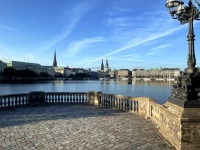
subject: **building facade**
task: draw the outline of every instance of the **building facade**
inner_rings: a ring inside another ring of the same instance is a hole
[[[5,63],[0,60],[0,76],[1,76],[6,66],[7,66],[6,63]]]
[[[141,69],[133,69],[132,73],[132,77],[135,78],[144,78],[149,77],[149,70],[144,69],[140,68]]]
[[[118,77],[122,77],[123,79],[123,77],[128,78],[126,77],[131,77],[132,74],[130,70],[128,69],[119,69],[117,75]]]
[[[174,78],[180,75],[180,69],[178,68],[164,68],[161,70],[160,77],[165,78]]]
[[[45,66],[41,66],[41,65],[37,63],[23,62],[15,61],[11,61],[6,64],[8,65],[6,66],[11,67],[17,70],[19,70],[28,69],[33,71],[39,74],[39,73],[44,72],[46,72],[46,68]]]

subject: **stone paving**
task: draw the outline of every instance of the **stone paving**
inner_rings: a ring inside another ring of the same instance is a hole
[[[65,105],[60,105],[30,106],[10,109],[0,110],[0,150],[32,150],[36,149],[41,150],[43,149],[48,150],[74,149],[87,150],[91,149],[102,150],[110,149],[113,150],[117,149],[122,150],[126,149],[141,150],[174,150],[175,148],[170,145],[168,141],[166,141],[158,131],[150,120],[145,120],[143,116],[118,110],[115,110],[108,108],[84,105]]]

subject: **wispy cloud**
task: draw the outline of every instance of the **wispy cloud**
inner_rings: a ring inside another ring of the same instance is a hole
[[[152,51],[154,52],[150,52],[145,55],[154,55],[160,53],[162,51]]]
[[[9,26],[2,24],[0,24],[0,29],[1,29],[13,32],[19,32],[19,31]]]
[[[165,44],[152,48],[152,52],[153,51],[165,48],[173,45],[171,44]]]
[[[45,42],[45,43],[42,47],[41,49],[43,50],[47,50],[57,43],[58,43],[68,37],[71,33],[78,22],[81,18],[84,13],[92,6],[92,2],[89,0],[85,0],[82,2],[77,4],[73,10],[71,17],[71,21],[68,25],[63,31],[63,32],[58,35],[57,35],[53,38]]]
[[[116,53],[132,48],[139,45],[144,44],[151,41],[155,40],[159,38],[161,38],[165,36],[167,36],[176,32],[186,27],[185,26],[184,24],[183,26],[179,26],[168,30],[164,32],[157,34],[152,34],[148,36],[149,37],[142,40],[139,42],[133,42],[126,46],[119,49],[113,51],[105,55],[95,59],[87,64],[87,65],[97,61],[101,59],[102,58],[107,57]]]
[[[67,53],[67,55],[74,56],[79,52],[87,47],[88,47],[93,43],[101,42],[105,40],[101,37],[96,37],[94,38],[87,38],[80,41],[75,41],[69,44],[66,49],[65,53]]]

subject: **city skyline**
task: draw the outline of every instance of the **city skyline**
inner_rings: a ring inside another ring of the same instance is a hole
[[[166,0],[153,1],[127,0],[116,0],[108,1],[94,0],[96,1],[84,0],[67,1],[61,0],[59,3],[54,0],[48,0],[41,1],[37,0],[33,1],[18,0],[14,1],[8,0],[2,0],[0,7],[0,33],[0,59],[5,60],[26,61],[36,63],[43,65],[52,65],[55,48],[56,52],[57,62],[58,66],[68,66],[73,67],[92,68],[101,67],[102,57],[104,60],[104,64],[107,58],[111,69],[131,69],[139,67],[147,69],[154,68],[179,68],[183,71],[187,66],[188,45],[186,37],[188,33],[188,24],[183,25],[177,20],[173,20],[165,8]],[[200,34],[196,31],[200,30],[200,25],[198,21],[194,21],[195,39],[195,50],[197,62],[197,67],[200,67],[200,41]],[[186,6],[189,0],[184,0]]]

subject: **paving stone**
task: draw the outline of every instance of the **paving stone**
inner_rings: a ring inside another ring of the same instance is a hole
[[[114,150],[121,149],[141,149],[154,150],[158,149],[176,150],[168,141],[166,141],[163,137],[156,129],[152,122],[144,119],[144,117],[137,114],[129,113],[123,111],[100,107],[84,105],[61,105],[53,104],[55,105],[32,106],[10,109],[0,110],[0,149],[6,149],[43,150],[50,149],[54,150],[73,149],[87,150],[94,149],[100,150],[109,149]]]

